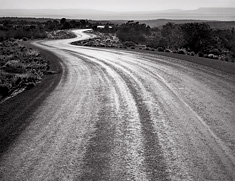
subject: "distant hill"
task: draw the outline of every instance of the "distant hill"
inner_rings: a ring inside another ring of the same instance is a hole
[[[177,24],[189,23],[200,22],[205,22],[210,25],[211,28],[216,29],[230,29],[234,28],[235,30],[235,21],[217,21],[201,20],[178,20],[162,19],[159,19],[155,20],[142,20],[138,21],[141,23],[145,23],[145,24],[150,26],[151,27],[160,27],[164,25],[169,22]]]
[[[178,9],[159,11],[154,11],[132,12],[118,12],[104,11],[92,10],[70,9],[0,9],[0,17],[34,17],[43,18],[41,17],[50,18],[61,18],[63,17],[73,19],[82,19],[105,20],[143,20],[166,19],[174,19],[183,20],[187,19],[202,20],[214,20],[231,21],[235,21],[235,8],[200,8],[195,10],[182,10]]]

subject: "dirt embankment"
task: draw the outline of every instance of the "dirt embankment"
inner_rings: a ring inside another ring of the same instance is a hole
[[[59,82],[62,74],[61,61],[57,56],[50,52],[39,48],[32,45],[28,42],[23,42],[24,46],[28,48],[33,48],[40,52],[43,59],[49,62],[50,66],[50,71],[57,73],[55,74],[46,74],[41,80],[40,84],[36,84],[36,88],[30,89],[21,93],[16,96],[1,103],[0,108],[0,157],[8,148],[14,141],[30,123],[27,118],[39,107],[48,96],[55,88]]]

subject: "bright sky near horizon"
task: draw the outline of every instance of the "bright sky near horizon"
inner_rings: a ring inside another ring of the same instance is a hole
[[[0,9],[91,9],[109,11],[152,11],[172,9],[180,9],[187,10],[196,9],[200,7],[235,7],[235,0],[0,0]]]

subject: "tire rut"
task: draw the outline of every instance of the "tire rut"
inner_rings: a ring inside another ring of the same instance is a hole
[[[161,147],[158,140],[158,136],[154,129],[153,124],[151,117],[150,112],[142,97],[142,93],[138,91],[141,90],[139,89],[137,84],[131,77],[126,74],[125,74],[115,67],[101,60],[98,60],[115,71],[123,80],[129,89],[130,92],[135,102],[138,113],[140,120],[142,132],[142,135],[144,139],[143,143],[144,147],[144,154],[146,166],[146,172],[149,178],[149,180],[168,180],[169,177],[167,172],[167,168],[164,157],[162,153]]]
[[[78,180],[110,180],[110,163],[111,157],[110,153],[113,146],[113,143],[115,128],[112,124],[113,118],[112,120],[109,104],[110,106],[110,101],[108,96],[105,95],[109,92],[106,90],[104,90],[105,85],[108,82],[103,82],[101,86],[96,90],[96,94],[98,98],[99,104],[99,111],[97,117],[97,121],[95,125],[95,130],[92,134],[91,140],[89,138],[88,144],[84,158],[83,157],[84,162],[82,170],[83,170],[82,175],[76,179]]]

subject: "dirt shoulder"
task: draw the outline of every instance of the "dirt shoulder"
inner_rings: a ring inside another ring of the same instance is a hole
[[[45,75],[39,84],[37,84],[35,88],[28,90],[24,91],[16,96],[9,99],[2,103],[0,107],[0,157],[8,148],[21,133],[30,123],[29,117],[30,117],[50,94],[55,88],[58,84],[61,78],[62,72],[61,60],[56,56],[52,53],[46,50],[41,49],[30,44],[30,42],[24,42],[24,45],[29,48],[33,48],[38,50],[42,55],[50,64],[50,70],[56,72],[56,74],[49,74]]]

